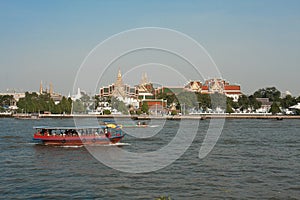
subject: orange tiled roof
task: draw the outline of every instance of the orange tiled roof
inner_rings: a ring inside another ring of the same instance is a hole
[[[224,90],[240,90],[240,86],[236,85],[225,85],[224,88]]]

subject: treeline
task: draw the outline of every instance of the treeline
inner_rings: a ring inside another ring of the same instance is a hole
[[[18,112],[35,113],[39,113],[50,112],[56,114],[60,114],[64,113],[69,114],[71,113],[72,106],[72,102],[71,98],[62,97],[61,101],[57,104],[56,105],[54,101],[50,96],[50,94],[42,94],[38,95],[38,94],[34,92],[32,93],[26,92],[24,98],[20,98],[18,102],[17,103],[18,108]]]
[[[170,93],[163,93],[159,94],[156,98],[161,98],[167,100],[169,108],[172,104],[176,104],[176,109],[182,112],[184,108],[184,110],[195,109],[203,111],[206,111],[210,109],[217,109],[217,108],[225,110],[228,113],[233,113],[236,109],[242,112],[247,111],[254,111],[262,107],[262,103],[257,98],[267,98],[272,104],[271,109],[268,111],[274,114],[279,113],[283,110],[288,108],[300,102],[300,97],[294,97],[290,95],[286,95],[285,97],[281,98],[281,92],[274,87],[266,87],[268,88],[263,88],[256,91],[251,95],[241,95],[236,103],[233,99],[225,96],[224,94],[214,93],[216,94],[205,94],[183,91],[177,94],[169,92]],[[295,110],[296,114],[300,114],[299,110]]]
[[[3,95],[1,96],[0,97],[0,112],[5,112],[3,111],[7,110],[14,100],[13,96],[11,95]]]
[[[156,99],[162,99],[167,100],[167,108],[170,109],[175,106],[177,111],[183,112],[187,114],[189,110],[205,111],[221,109],[228,113],[232,113],[237,111],[244,112],[251,112],[261,108],[262,104],[257,98],[266,98],[270,101],[272,105],[269,111],[274,114],[279,113],[300,102],[300,97],[295,97],[288,95],[281,97],[281,92],[274,87],[270,87],[266,88],[260,89],[249,95],[241,95],[236,103],[233,99],[225,96],[224,94],[214,93],[216,94],[204,94],[185,91],[178,93],[167,92],[156,95]],[[108,97],[100,100],[98,96],[89,97],[88,95],[83,95],[81,99],[72,102],[71,98],[62,97],[61,101],[57,103],[50,97],[50,94],[38,94],[34,92],[32,93],[26,92],[24,98],[20,98],[17,104],[18,109],[17,112],[22,113],[41,113],[50,112],[54,114],[70,114],[72,109],[72,103],[73,105],[73,113],[85,113],[89,110],[95,110],[100,104],[100,102],[108,102],[112,109],[115,109],[125,114],[129,112],[132,114],[149,113],[147,104],[143,104],[139,110],[133,110],[132,107],[125,106],[125,104],[117,99]],[[0,111],[9,110],[9,107],[14,101],[13,96],[5,95],[0,97]],[[300,110],[294,110],[295,114],[300,114]]]
[[[186,110],[194,109],[198,111],[205,111],[219,109],[225,110],[228,114],[234,112],[234,109],[239,109],[242,111],[251,108],[257,109],[261,107],[261,102],[257,101],[253,96],[249,96],[243,95],[240,97],[238,102],[234,102],[232,98],[230,98],[223,94],[217,93],[211,94],[207,94],[195,93],[187,91],[184,91],[178,94],[161,94],[157,97],[167,100],[169,108],[173,105],[171,104],[176,105],[176,109],[181,111]]]

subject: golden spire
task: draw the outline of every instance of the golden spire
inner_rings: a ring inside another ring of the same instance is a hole
[[[115,97],[124,97],[126,96],[123,83],[122,78],[121,70],[119,69],[116,82],[114,84],[115,87],[112,95]]]
[[[142,74],[141,85],[147,85],[149,82],[147,76],[147,74],[145,73]]]
[[[146,71],[144,74],[144,80],[145,84],[148,84],[149,82],[148,77]]]
[[[123,86],[123,84],[121,70],[119,69],[116,82],[115,83],[116,86]]]
[[[43,92],[42,80],[41,79],[39,92],[41,95]]]
[[[51,82],[50,81],[49,88],[49,94],[52,95],[53,93],[53,86]]]
[[[122,78],[121,71],[119,68],[118,75],[117,77],[119,78],[117,79],[121,79]]]

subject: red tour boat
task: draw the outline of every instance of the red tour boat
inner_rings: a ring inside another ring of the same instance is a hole
[[[119,142],[124,136],[122,132],[121,126],[113,124],[108,124],[104,126],[87,127],[83,126],[79,127],[56,127],[44,126],[34,127],[36,131],[33,137],[33,140],[38,143],[48,145],[72,146],[88,145],[107,144],[114,144]]]

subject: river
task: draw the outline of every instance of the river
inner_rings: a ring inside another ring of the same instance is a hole
[[[10,119],[2,118],[0,122],[0,198],[7,199],[125,199],[154,199],[160,196],[170,197],[176,199],[299,199],[300,195],[300,120],[286,120],[226,119],[225,123],[220,137],[212,151],[204,159],[199,159],[199,150],[210,120],[201,120],[194,141],[180,158],[164,168],[144,173],[128,173],[111,168],[94,158],[85,147],[75,148],[67,148],[35,145],[31,140],[34,131],[32,127],[40,125],[65,126],[73,125],[73,119],[50,119],[30,120]],[[120,147],[125,151],[132,151],[141,153],[154,151],[166,145],[175,135],[181,122],[169,120],[164,122],[152,120],[150,124],[159,124],[157,128],[134,128],[130,130],[137,136],[153,129],[160,131],[151,137],[140,138],[127,134],[122,142],[127,145]],[[105,147],[107,151],[114,147]],[[136,167],[134,162],[132,166]]]

